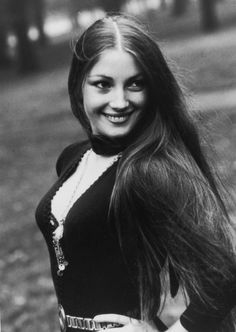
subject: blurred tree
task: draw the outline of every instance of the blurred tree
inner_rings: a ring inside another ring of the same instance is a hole
[[[179,16],[183,15],[186,11],[187,8],[189,4],[189,0],[175,0],[173,1],[173,5],[172,14],[175,16]],[[204,0],[207,1],[209,0]]]
[[[110,12],[117,12],[121,9],[122,5],[124,5],[126,1],[127,0],[99,0],[99,3],[100,5],[105,11]]]
[[[80,11],[87,10],[91,10],[94,8],[99,6],[99,0],[68,0],[67,4],[68,4],[69,15],[72,22],[73,27],[75,31],[80,28],[78,24],[78,14]]]
[[[7,37],[8,31],[8,25],[6,11],[6,1],[8,0],[1,0],[0,3],[0,46],[0,66],[2,67],[9,64],[10,60],[8,53]]]
[[[80,11],[87,10],[91,10],[96,7],[101,7],[104,11],[109,12],[116,12],[120,10],[123,4],[124,5],[126,1],[127,0],[67,0],[68,5],[69,13],[74,29],[76,30],[80,28],[78,25],[78,12]]]
[[[161,0],[161,6],[160,4],[161,8],[162,9],[166,9],[167,6],[166,1],[167,0]]]
[[[11,27],[13,31],[17,38],[18,45],[17,46],[17,60],[20,73],[25,73],[32,72],[39,69],[39,65],[35,48],[35,44],[29,39],[28,33],[30,24],[29,25],[30,20],[30,16],[28,11],[30,7],[30,2],[33,0],[8,0],[8,6],[9,16],[11,23]]]
[[[0,51],[0,67],[4,67],[4,66],[9,64],[10,63],[10,59],[8,55],[7,48],[7,35],[6,31],[2,25],[1,23],[0,25],[0,46],[1,44]]]
[[[219,25],[219,23],[216,11],[216,4],[218,0],[199,0],[200,2],[201,17],[202,23],[202,27],[204,31],[209,32],[213,31],[217,29]]]
[[[45,45],[46,41],[47,43],[47,38],[44,31],[44,27],[45,7],[45,1],[43,0],[31,0],[30,4],[29,13],[30,14],[32,23],[36,28],[39,34],[39,38],[38,39],[41,45]]]

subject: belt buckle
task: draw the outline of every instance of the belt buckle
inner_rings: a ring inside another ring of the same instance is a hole
[[[66,321],[66,317],[65,312],[62,306],[62,305],[59,304],[58,307],[59,323],[61,331],[62,332],[66,332],[67,326]]]

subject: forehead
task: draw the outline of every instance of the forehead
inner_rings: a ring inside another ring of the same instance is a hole
[[[88,76],[107,76],[113,78],[117,78],[123,79],[131,77],[142,73],[141,69],[133,55],[125,51],[116,49],[110,49],[105,51],[100,55],[98,60],[92,68],[88,74]]]

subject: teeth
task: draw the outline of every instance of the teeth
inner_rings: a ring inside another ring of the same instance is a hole
[[[128,115],[124,116],[114,116],[106,115],[107,118],[112,122],[116,122],[116,123],[120,122],[124,122],[128,117]]]

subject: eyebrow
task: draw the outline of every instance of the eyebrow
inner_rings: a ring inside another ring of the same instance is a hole
[[[113,79],[112,77],[105,75],[101,74],[97,74],[95,75],[89,75],[88,78],[100,78],[109,79]],[[128,80],[131,80],[139,77],[143,77],[143,74],[142,73],[138,73],[128,78]]]

